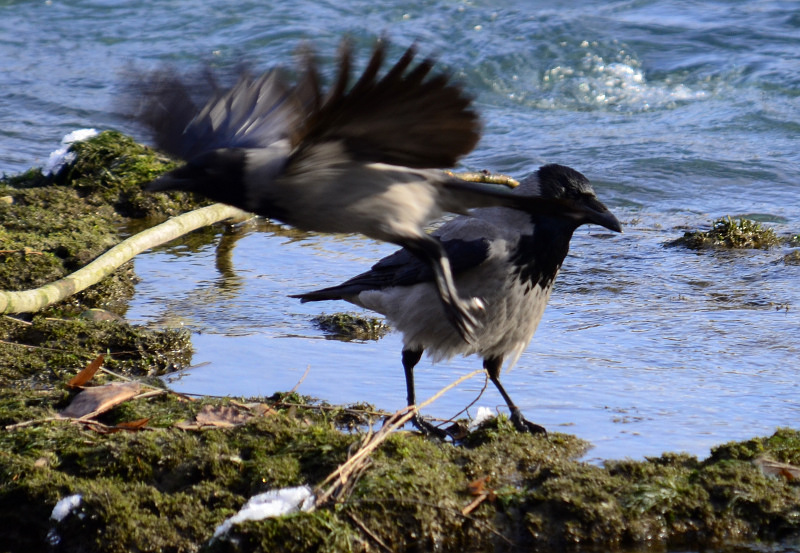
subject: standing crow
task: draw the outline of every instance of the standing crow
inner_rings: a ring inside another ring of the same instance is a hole
[[[504,359],[513,365],[530,342],[540,321],[552,290],[554,281],[566,256],[573,233],[580,225],[594,223],[615,231],[622,231],[619,221],[597,198],[588,180],[580,173],[568,167],[553,164],[544,166],[521,183],[514,193],[540,195],[546,198],[569,199],[583,211],[564,214],[531,214],[503,207],[474,210],[471,217],[461,216],[443,225],[434,234],[441,242],[451,262],[455,283],[462,294],[479,299],[485,308],[478,313],[479,325],[474,343],[465,343],[453,329],[436,298],[437,292],[430,267],[421,263],[408,249],[402,249],[376,263],[370,270],[336,286],[295,296],[303,301],[344,300],[384,314],[392,325],[403,334],[402,361],[406,378],[408,405],[416,404],[413,370],[425,350],[436,361],[462,355],[479,354],[483,359],[484,368],[508,405],[513,423],[519,431],[544,432],[544,428],[526,420],[501,384],[499,378]],[[414,421],[418,428],[442,436],[443,432],[417,416]]]

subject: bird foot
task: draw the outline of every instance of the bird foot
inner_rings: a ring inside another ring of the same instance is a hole
[[[437,438],[443,441],[451,435],[448,432],[423,419],[418,413],[416,416],[411,419],[412,424],[425,435]]]
[[[547,436],[547,432],[545,428],[539,425],[526,420],[519,409],[516,409],[512,411],[510,419],[511,421],[519,432],[527,432],[534,435],[542,435]]]

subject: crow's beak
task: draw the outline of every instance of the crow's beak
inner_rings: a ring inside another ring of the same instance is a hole
[[[618,219],[599,201],[594,200],[592,201],[585,201],[580,204],[583,209],[585,222],[599,225],[616,232],[622,232],[622,228]]]

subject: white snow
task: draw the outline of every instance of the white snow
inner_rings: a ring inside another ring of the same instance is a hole
[[[494,412],[488,407],[483,406],[479,406],[476,415],[470,424],[470,427],[476,427],[495,416]]]
[[[249,520],[260,520],[267,518],[276,517],[300,511],[310,511],[314,504],[315,497],[308,485],[270,491],[251,497],[237,514],[229,518],[217,527],[214,533],[214,538],[226,533],[234,525]]]
[[[100,133],[95,129],[91,128],[89,129],[82,129],[76,130],[64,136],[61,142],[62,146],[51,153],[47,161],[42,169],[42,173],[46,175],[55,175],[66,165],[75,161],[75,154],[69,151],[70,145],[75,142],[84,141]]]
[[[75,494],[63,498],[57,502],[57,503],[54,507],[50,518],[58,522],[62,521],[68,514],[80,505],[82,498],[81,494]]]

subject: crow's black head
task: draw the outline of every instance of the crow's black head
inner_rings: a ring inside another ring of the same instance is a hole
[[[566,217],[576,228],[581,225],[591,223],[600,225],[617,232],[621,232],[621,225],[617,219],[597,197],[588,179],[581,173],[569,167],[556,164],[548,164],[539,168],[535,175],[536,187],[535,193],[543,197],[569,200],[577,208]]]

